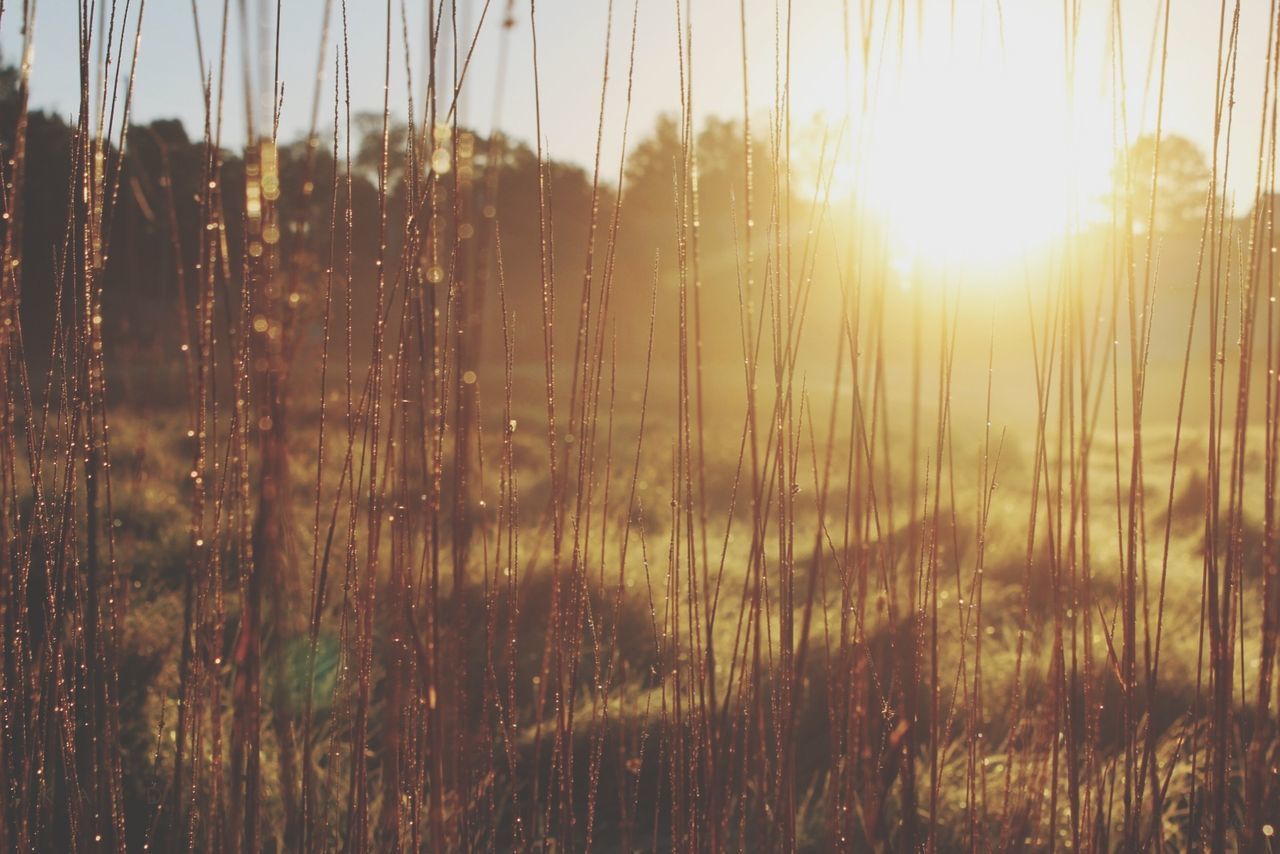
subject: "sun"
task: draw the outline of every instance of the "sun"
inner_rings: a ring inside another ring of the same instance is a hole
[[[899,265],[976,270],[1019,262],[1095,218],[1108,189],[1115,148],[1110,107],[1094,85],[1081,89],[1081,73],[1068,73],[1060,29],[1049,20],[1022,22],[1019,39],[1006,42],[987,19],[909,34],[900,50],[889,51],[866,67],[863,79],[845,89],[857,93],[857,104],[850,100],[842,163],[834,167],[833,184],[859,199],[859,207],[881,223],[888,236],[891,253]],[[1100,68],[1104,57],[1074,55],[1074,67]]]

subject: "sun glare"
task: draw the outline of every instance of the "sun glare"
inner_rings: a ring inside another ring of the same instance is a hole
[[[1093,78],[1085,87],[1076,73],[1069,88],[1061,36],[1045,23],[1043,39],[1036,39],[1036,21],[1021,22],[1020,39],[1007,44],[989,21],[977,22],[982,32],[962,33],[963,22],[911,36],[897,55],[885,54],[868,72],[864,105],[851,100],[846,149],[832,179],[834,187],[860,198],[860,206],[887,228],[892,253],[903,266],[977,269],[1019,262],[1096,216],[1109,185],[1114,148],[1110,107]],[[1076,67],[1099,71],[1104,60],[1101,54],[1075,57]]]

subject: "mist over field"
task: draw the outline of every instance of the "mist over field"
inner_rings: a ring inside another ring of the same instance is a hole
[[[1279,548],[1280,360],[1275,182],[1280,98],[1280,10],[1261,0],[1020,3],[938,0],[595,0],[232,1],[0,3],[0,195],[0,851],[1270,851],[1280,818]]]

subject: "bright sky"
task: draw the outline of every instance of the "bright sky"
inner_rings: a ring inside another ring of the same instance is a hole
[[[908,132],[944,136],[958,123],[996,120],[995,129],[1045,123],[1044,101],[1062,104],[1063,0],[847,0],[850,34],[857,49],[865,7],[874,8],[873,53],[883,44],[886,25],[896,36],[898,8],[906,3],[907,55],[926,58],[882,89],[889,100],[927,89],[948,103],[910,121]],[[739,0],[640,0],[631,138],[646,133],[659,113],[678,109],[680,80],[677,13],[692,8],[694,105],[698,114],[742,115]],[[537,5],[543,132],[549,156],[589,165],[594,154],[608,0],[540,0]],[[195,32],[189,0],[149,0],[144,13],[134,118],[178,117],[197,136],[202,114]],[[1220,6],[1212,0],[1180,0],[1172,4],[1164,127],[1210,147]],[[793,109],[798,116],[820,109],[837,112],[845,102],[843,0],[794,0],[791,31]],[[1114,134],[1110,22],[1113,0],[1081,0],[1076,102],[1079,117],[1073,149],[1102,145]],[[44,0],[38,5],[32,85],[34,106],[71,116],[78,102],[75,0]],[[284,138],[302,135],[308,124],[324,0],[284,0],[280,62],[285,88],[282,119]],[[1160,65],[1150,55],[1162,0],[1124,0],[1121,6],[1129,138],[1154,125],[1154,91],[1143,98]],[[1243,0],[1234,137],[1248,164],[1256,160],[1269,2]],[[382,0],[347,0],[353,110],[381,110],[386,22]],[[511,9],[506,86],[501,99],[501,124],[509,135],[532,141],[535,127],[529,2],[517,0]],[[492,0],[470,69],[461,119],[484,131],[493,121],[507,1]],[[766,122],[775,95],[775,11],[785,25],[785,0],[746,0],[752,116]],[[604,151],[607,163],[617,163],[633,0],[616,0]],[[238,1],[231,5],[228,102],[224,144],[232,145],[244,135]],[[405,113],[407,88],[399,0],[394,0],[391,109]],[[215,63],[222,2],[197,0],[205,63]],[[426,12],[423,0],[405,2],[414,77],[421,77]],[[1000,58],[996,66],[957,69],[934,60],[938,39],[960,45],[965,54]],[[20,20],[11,3],[0,23],[0,42],[6,62],[18,60]],[[460,38],[464,49],[479,21],[484,0],[457,0]],[[334,40],[331,36],[326,58],[321,124],[332,114]],[[1244,209],[1251,201],[1254,175],[1251,167],[1237,169],[1230,182]],[[961,86],[993,87],[968,110],[968,91]],[[849,85],[860,91],[863,79],[857,59]],[[271,0],[245,0],[252,16],[260,3],[274,14]],[[882,80],[895,63],[889,58],[876,64]],[[342,26],[335,0],[335,36]],[[1080,155],[1102,164],[1106,155]]]

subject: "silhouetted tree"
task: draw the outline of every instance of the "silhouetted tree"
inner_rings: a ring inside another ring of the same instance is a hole
[[[1160,139],[1154,228],[1162,232],[1193,231],[1202,222],[1208,187],[1209,170],[1203,153],[1196,144],[1182,136],[1167,134]],[[1117,197],[1122,205],[1119,212],[1122,217],[1127,216],[1124,205],[1128,205],[1135,229],[1146,230],[1149,226],[1152,183],[1157,165],[1156,136],[1144,134],[1119,156],[1113,171],[1113,180]]]

